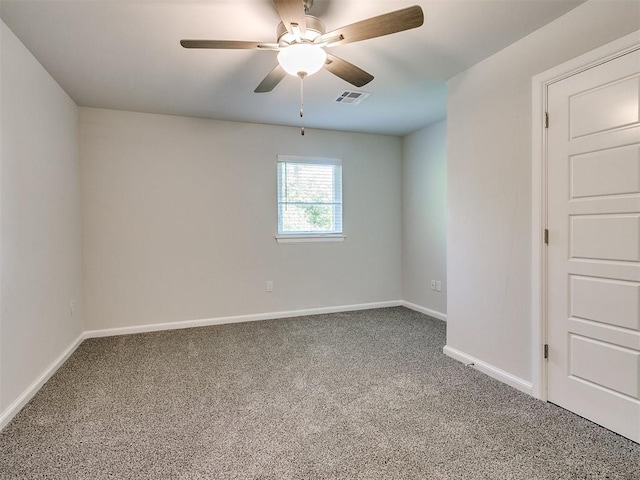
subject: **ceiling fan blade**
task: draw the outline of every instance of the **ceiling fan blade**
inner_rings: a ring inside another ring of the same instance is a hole
[[[273,0],[274,5],[287,31],[297,37],[306,35],[306,20],[303,0]],[[296,27],[299,31],[296,32]]]
[[[327,54],[327,60],[325,67],[328,71],[357,87],[361,87],[367,84],[375,78],[370,74],[356,66],[340,58],[330,54]]]
[[[181,40],[180,43],[182,47],[190,49],[247,49],[270,50],[279,50],[279,46],[275,44],[246,41],[211,40]]]
[[[329,46],[340,45],[378,37],[411,29],[421,26],[424,22],[424,15],[421,6],[414,6],[363,20],[337,29],[322,35],[321,40],[327,42]]]
[[[262,80],[262,81],[256,88],[253,93],[266,93],[272,91],[280,82],[286,75],[286,73],[279,64]]]

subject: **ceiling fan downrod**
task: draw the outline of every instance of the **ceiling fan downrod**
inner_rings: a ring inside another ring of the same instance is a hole
[[[302,120],[304,116],[304,79],[306,75],[304,72],[299,72],[298,75],[301,81],[300,82],[300,116]],[[301,120],[302,125],[301,126],[301,135],[303,136],[305,135],[304,122],[305,121]]]

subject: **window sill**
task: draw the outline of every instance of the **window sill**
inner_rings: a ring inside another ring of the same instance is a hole
[[[279,243],[313,243],[336,242],[342,242],[346,237],[342,234],[292,234],[290,235],[276,235],[275,239]]]

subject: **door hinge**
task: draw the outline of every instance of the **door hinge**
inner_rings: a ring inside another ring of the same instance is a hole
[[[544,231],[544,243],[547,245],[549,245],[549,231],[550,230],[546,229]]]
[[[549,127],[549,116],[548,112],[545,112],[544,121],[544,127],[548,129]]]
[[[549,348],[548,344],[545,344],[544,347],[544,359],[548,359],[549,357]]]

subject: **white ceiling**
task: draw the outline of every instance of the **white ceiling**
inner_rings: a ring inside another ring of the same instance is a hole
[[[271,51],[233,50],[185,50],[178,44],[181,39],[214,39],[274,42],[279,18],[269,0],[0,0],[0,16],[78,105],[114,109],[294,126],[299,126],[299,79],[287,76],[271,93],[256,94],[252,91],[276,64],[276,53]],[[446,116],[446,80],[579,5],[582,0],[316,0],[310,13],[321,18],[329,30],[370,17],[416,4],[422,5],[426,23],[417,29],[333,48],[331,52],[375,75],[375,80],[361,89],[374,94],[359,106],[335,104],[331,102],[342,90],[358,90],[325,70],[305,80],[305,126],[317,128],[402,135],[417,130]]]

